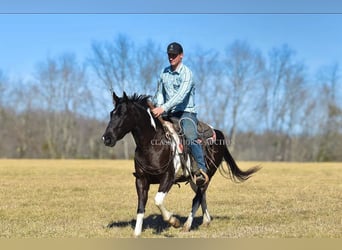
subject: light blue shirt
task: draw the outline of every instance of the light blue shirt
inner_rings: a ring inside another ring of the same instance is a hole
[[[173,112],[184,111],[194,113],[196,113],[195,102],[195,88],[192,76],[192,72],[188,67],[181,63],[174,72],[172,71],[171,66],[165,68],[161,73],[159,78],[157,91],[153,99],[154,104],[163,108],[165,112]]]

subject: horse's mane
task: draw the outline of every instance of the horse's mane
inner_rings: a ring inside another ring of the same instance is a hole
[[[139,95],[135,93],[133,95],[128,97],[128,101],[130,101],[136,103],[145,107],[149,106],[148,105],[147,103],[149,98],[152,96],[148,95]]]

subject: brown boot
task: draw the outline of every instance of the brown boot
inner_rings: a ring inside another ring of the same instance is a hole
[[[194,176],[195,182],[196,185],[200,187],[203,186],[208,183],[209,179],[208,175],[201,169],[198,169],[195,174]]]

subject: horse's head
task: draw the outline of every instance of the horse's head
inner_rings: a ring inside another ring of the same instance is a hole
[[[132,114],[131,106],[128,97],[124,91],[123,97],[118,97],[113,91],[113,99],[114,109],[110,113],[110,120],[104,134],[102,138],[105,145],[111,147],[115,146],[116,142],[124,137],[128,133],[131,131],[135,124],[135,120]]]
[[[115,146],[116,142],[124,137],[128,133],[132,131],[137,125],[142,123],[140,114],[142,111],[141,106],[146,104],[148,96],[139,96],[135,95],[132,97],[128,97],[124,91],[123,97],[118,97],[113,91],[113,99],[114,109],[110,113],[110,120],[104,134],[102,138],[105,145],[111,147]],[[145,115],[148,113],[144,110]]]

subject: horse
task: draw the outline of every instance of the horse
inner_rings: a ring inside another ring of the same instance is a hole
[[[190,231],[193,220],[196,213],[201,205],[203,216],[203,224],[208,225],[211,221],[211,217],[208,211],[206,199],[206,191],[212,178],[220,166],[224,159],[229,167],[227,167],[230,176],[233,181],[242,182],[246,180],[259,170],[259,166],[252,167],[244,171],[240,169],[228,150],[227,143],[224,133],[217,129],[214,130],[216,136],[215,140],[210,146],[213,153],[211,159],[206,161],[207,173],[209,180],[205,185],[201,186],[196,185],[191,179],[191,175],[185,176],[176,176],[176,172],[175,149],[172,143],[151,143],[154,142],[169,142],[170,138],[168,137],[160,120],[152,116],[150,109],[150,96],[134,94],[128,97],[124,91],[122,97],[117,96],[114,92],[112,93],[114,108],[110,113],[110,120],[106,128],[102,138],[105,145],[113,148],[119,140],[129,133],[132,133],[136,146],[134,158],[135,178],[135,182],[138,201],[136,220],[134,231],[134,236],[141,236],[146,203],[147,203],[149,189],[151,184],[159,184],[158,191],[154,198],[155,204],[160,210],[163,220],[176,228],[181,226],[179,219],[165,207],[163,203],[166,196],[174,184],[181,182],[188,181],[195,194],[192,203],[191,211],[186,221],[183,226],[183,231]]]

